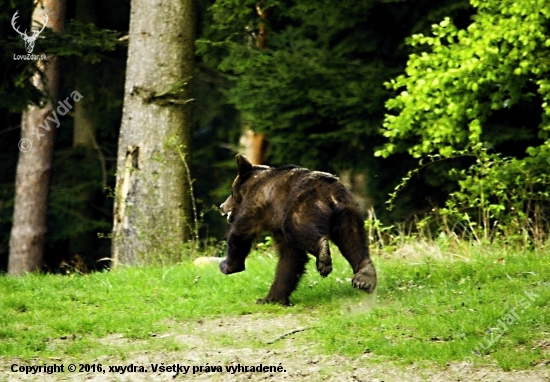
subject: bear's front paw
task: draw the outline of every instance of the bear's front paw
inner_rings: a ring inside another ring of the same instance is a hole
[[[265,298],[264,298],[256,300],[256,303],[259,304],[272,304],[276,303],[280,304],[284,306],[292,306],[292,305],[288,299],[289,298],[283,299],[274,299],[267,297]]]
[[[371,293],[375,290],[377,281],[376,272],[374,267],[372,263],[369,263],[363,267],[359,272],[357,272],[352,280],[352,284],[355,288],[364,290],[369,293]]]
[[[233,264],[229,264],[227,260],[227,258],[220,263],[219,267],[220,271],[224,274],[230,274],[240,272],[245,270],[244,262],[241,266],[236,266]]]

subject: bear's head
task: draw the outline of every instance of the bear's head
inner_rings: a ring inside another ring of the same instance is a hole
[[[238,174],[232,185],[230,196],[226,200],[225,202],[220,205],[220,208],[222,215],[227,217],[228,222],[233,222],[237,213],[239,205],[242,203],[243,199],[246,195],[251,182],[248,182],[252,175],[263,170],[269,169],[271,167],[259,165],[261,166],[252,165],[245,157],[240,154],[237,154],[235,159],[237,164]]]

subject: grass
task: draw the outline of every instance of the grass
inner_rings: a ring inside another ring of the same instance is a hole
[[[40,359],[55,357],[73,357],[85,360],[111,354],[124,359],[131,348],[177,350],[179,345],[170,341],[151,341],[151,337],[166,332],[170,324],[189,320],[260,313],[273,317],[298,314],[310,316],[311,328],[294,339],[317,347],[320,352],[356,357],[369,352],[374,360],[403,363],[428,362],[444,365],[449,362],[466,360],[478,364],[496,363],[505,370],[528,368],[549,358],[547,340],[550,335],[550,257],[549,253],[530,251],[515,252],[506,247],[468,246],[459,259],[448,255],[420,255],[413,251],[407,256],[375,256],[380,282],[375,296],[368,296],[350,286],[351,270],[337,251],[333,251],[334,271],[327,279],[321,279],[314,269],[314,261],[309,261],[307,274],[291,298],[295,306],[288,308],[272,305],[257,305],[253,302],[266,294],[273,277],[275,261],[268,251],[252,253],[245,272],[225,277],[214,267],[197,267],[189,263],[164,268],[156,267],[129,268],[116,271],[83,275],[29,275],[21,277],[0,276],[0,354],[1,358]],[[128,346],[121,348],[101,339],[119,334],[128,340]],[[231,346],[231,336],[227,336],[227,346]]]
[[[348,307],[345,315],[339,315],[332,311],[326,328],[317,332],[317,339],[327,351],[336,351],[357,356],[361,351],[372,352],[378,356],[407,363],[429,360],[443,365],[451,361],[467,360],[479,363],[495,362],[505,370],[526,368],[548,358],[548,354],[542,354],[539,344],[550,335],[550,318],[548,304],[550,297],[550,267],[548,254],[500,252],[496,254],[479,253],[473,254],[468,262],[429,258],[412,264],[402,261],[378,259],[381,283],[379,287],[377,305],[365,314]],[[341,333],[351,333],[345,337]]]

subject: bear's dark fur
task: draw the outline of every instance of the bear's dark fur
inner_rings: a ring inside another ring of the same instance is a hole
[[[352,282],[353,286],[371,293],[376,288],[376,272],[369,255],[364,224],[358,205],[337,178],[327,173],[312,171],[296,166],[286,166],[278,168],[263,166],[254,166],[241,155],[237,155],[238,175],[233,183],[231,195],[220,207],[222,212],[231,224],[227,242],[227,258],[219,264],[221,272],[227,275],[245,270],[245,259],[249,253],[254,238],[263,231],[271,231],[280,257],[277,267],[275,279],[266,297],[257,303],[274,302],[288,305],[290,295],[296,287],[304,271],[308,252],[315,256],[317,268],[322,277],[326,277],[332,270],[332,263],[328,242],[329,238],[336,244],[353,269],[354,275]]]

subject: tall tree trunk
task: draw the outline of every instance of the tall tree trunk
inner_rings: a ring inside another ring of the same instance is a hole
[[[39,128],[48,117],[52,116],[53,103],[57,99],[60,75],[57,58],[53,56],[48,56],[48,60],[40,62],[48,85],[43,84],[38,73],[33,76],[33,84],[41,90],[48,93],[51,98],[43,108],[32,106],[23,113],[20,146],[21,151],[19,157],[16,172],[14,215],[10,239],[10,249],[8,269],[8,273],[16,275],[39,270],[42,265],[46,231],[47,233],[46,219],[52,163],[55,124],[49,122],[50,130]],[[63,29],[65,13],[65,0],[44,0],[39,2],[33,13],[32,20],[37,23],[44,23],[45,14],[49,17],[47,26],[59,32]]]
[[[265,134],[261,133],[257,133],[249,127],[243,126],[243,132],[240,138],[240,153],[244,155],[252,164],[259,165],[264,164],[266,144]],[[262,9],[262,1],[256,3],[256,11],[261,21],[259,21],[255,42],[256,47],[261,50],[265,49],[267,44],[267,32],[266,23],[268,19],[268,13],[266,9]]]
[[[188,153],[190,149],[192,123],[191,92],[190,85],[194,66],[195,9],[193,0],[171,0],[151,2],[147,0],[132,0],[123,117],[118,146],[112,255],[114,268],[119,264],[137,264],[149,260],[151,255],[168,250],[181,249],[181,245],[190,237],[191,215],[188,175],[180,153]]]
[[[84,96],[83,100],[74,105],[73,149],[84,154],[80,161],[91,162],[104,169],[103,159],[96,140],[96,130],[97,120],[96,116],[100,111],[95,107],[92,96],[95,92],[96,82],[93,64],[85,62],[82,58],[78,64],[78,74],[75,81],[75,89]],[[70,256],[80,255],[86,257],[90,256],[97,244],[97,233],[92,231],[86,231],[70,238],[69,248]],[[98,24],[98,5],[96,0],[76,0],[76,20],[86,23]],[[91,220],[94,219],[93,212],[91,208],[94,186],[88,186],[80,192],[79,198],[82,202],[75,208],[80,215]],[[89,174],[83,173],[82,180],[89,179]],[[102,186],[106,186],[105,173]]]
[[[87,156],[91,156],[95,148],[95,120],[94,116],[97,111],[92,109],[92,97],[86,97],[82,102],[74,104],[74,119],[73,148],[81,148],[86,150]],[[93,94],[94,90],[94,85],[93,71],[89,69],[92,64],[80,60],[78,67],[78,75],[75,81],[75,87],[82,95]],[[90,23],[97,24],[97,6],[95,0],[76,0],[76,20],[86,23]]]

